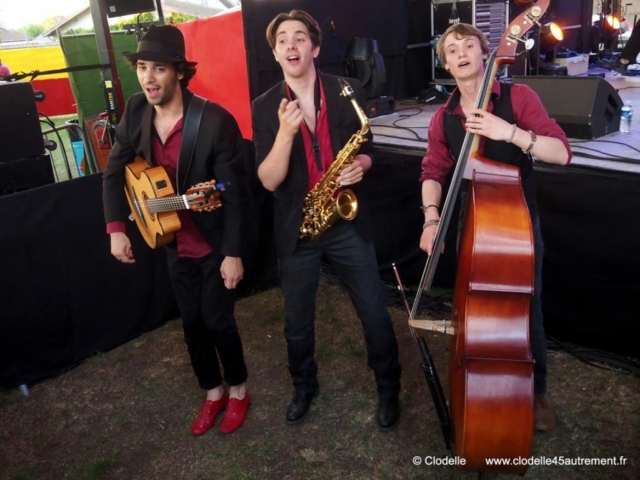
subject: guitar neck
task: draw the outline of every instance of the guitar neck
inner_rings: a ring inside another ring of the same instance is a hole
[[[178,196],[175,196],[142,200],[135,200],[136,206],[140,207],[144,205],[149,212],[153,214],[171,211],[186,210],[191,208],[189,201],[189,195],[182,195]]]

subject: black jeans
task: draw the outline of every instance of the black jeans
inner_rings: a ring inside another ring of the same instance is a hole
[[[544,252],[544,244],[541,231],[539,215],[535,215],[532,219],[532,226],[534,238],[535,266],[535,271],[534,284],[535,292],[531,302],[530,326],[531,346],[532,355],[535,361],[534,374],[534,393],[539,395],[546,393],[547,385],[547,354],[546,337],[544,327],[541,297],[542,287],[542,272]]]
[[[215,388],[222,384],[222,376],[218,360],[218,355],[224,371],[224,379],[230,387],[245,383],[248,375],[243,355],[242,345],[233,313],[235,301],[235,290],[230,290],[225,287],[219,270],[224,256],[213,253],[199,259],[178,257],[175,247],[167,247],[167,254],[169,271],[175,296],[182,316],[184,336],[188,349],[193,369],[198,379],[200,387],[206,390]]]
[[[392,322],[388,312],[380,278],[373,243],[364,241],[359,235],[355,226],[349,222],[337,221],[318,241],[300,240],[293,254],[279,255],[281,287],[285,301],[285,336],[288,347],[289,368],[296,391],[310,393],[318,388],[317,365],[314,359],[314,336],[315,296],[319,280],[322,256],[326,254],[338,272],[348,292],[364,330],[369,366],[374,372],[379,394],[383,396],[397,396],[400,388],[401,367],[398,361],[398,348]]]

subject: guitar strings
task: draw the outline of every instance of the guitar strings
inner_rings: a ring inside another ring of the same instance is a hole
[[[189,209],[190,200],[199,196],[195,194],[193,195],[185,195],[173,197],[142,200],[136,199],[135,204],[137,208],[144,206],[152,214],[170,211]],[[200,202],[204,205],[211,202],[211,196],[206,201]]]

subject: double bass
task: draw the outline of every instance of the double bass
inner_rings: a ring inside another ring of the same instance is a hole
[[[530,303],[534,292],[534,250],[531,220],[523,193],[519,168],[483,157],[478,150],[479,136],[467,132],[453,175],[442,211],[431,255],[427,261],[409,320],[411,333],[418,346],[422,361],[422,367],[434,401],[447,447],[458,457],[465,458],[458,467],[480,471],[503,471],[523,475],[528,467],[512,460],[531,457],[534,423],[533,361],[529,338]],[[451,321],[445,327],[452,333],[449,356],[449,409],[424,338],[417,335],[414,329],[423,321],[415,320],[422,291],[429,291],[462,179],[470,180],[466,210],[459,250]],[[516,4],[529,7],[507,27],[498,47],[490,56],[476,104],[477,109],[487,110],[493,81],[500,66],[514,63],[517,49],[525,33],[537,25],[549,6],[550,0],[527,1],[517,0]],[[511,465],[487,465],[489,458],[511,459]]]

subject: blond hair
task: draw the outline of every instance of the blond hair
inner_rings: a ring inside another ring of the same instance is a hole
[[[440,62],[443,66],[446,65],[445,39],[451,34],[454,34],[457,39],[468,37],[474,37],[478,38],[483,54],[489,55],[489,46],[488,41],[483,32],[473,25],[464,23],[459,23],[450,26],[442,35],[438,41],[436,49],[437,56]]]

